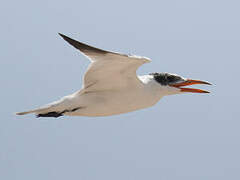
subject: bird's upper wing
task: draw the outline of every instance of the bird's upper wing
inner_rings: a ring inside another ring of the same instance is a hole
[[[136,86],[141,86],[142,84],[136,75],[136,71],[138,67],[147,62],[150,62],[150,59],[143,57],[133,56],[116,53],[103,50],[90,46],[72,39],[62,34],[59,35],[70,44],[79,50],[86,56],[90,59],[91,63],[88,68],[86,74],[85,72],[83,88],[87,91],[92,91],[113,90],[129,88]]]

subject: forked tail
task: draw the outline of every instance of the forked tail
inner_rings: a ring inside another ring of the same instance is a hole
[[[32,113],[35,113],[36,115],[36,117],[58,117],[63,115],[63,113],[60,113],[55,110],[55,108],[54,108],[50,106],[51,107],[40,108],[28,111],[21,112],[17,112],[16,115],[24,115]]]
[[[57,102],[56,102],[47,106],[40,108],[28,111],[23,112],[19,112],[15,114],[18,115],[23,115],[33,113],[37,114],[36,115],[36,117],[58,117],[62,116],[66,113],[71,114],[73,112],[78,110],[82,108],[83,107],[77,107],[73,108],[68,106],[62,106]]]
[[[36,115],[36,117],[58,117],[63,115],[63,113],[58,111],[62,111],[61,110],[60,102],[62,101],[56,101],[47,105],[46,106],[31,110],[22,112],[17,112],[16,115],[24,115],[32,113],[35,113]]]

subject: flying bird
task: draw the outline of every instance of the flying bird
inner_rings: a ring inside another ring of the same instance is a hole
[[[83,78],[83,85],[80,90],[70,95],[65,96],[59,100],[33,110],[16,113],[18,115],[23,115],[31,113],[35,113],[37,117],[58,117],[67,115],[68,116],[107,116],[125,113],[153,106],[163,97],[169,95],[187,93],[185,92],[196,93],[208,93],[210,92],[199,89],[187,88],[185,86],[197,84],[211,84],[207,82],[198,80],[188,79],[175,74],[167,73],[151,73],[147,75],[138,76],[135,71],[143,64],[152,61],[148,58],[134,55],[128,55],[99,49],[77,41],[59,33],[59,35],[71,45],[77,49],[91,61],[91,62]]]

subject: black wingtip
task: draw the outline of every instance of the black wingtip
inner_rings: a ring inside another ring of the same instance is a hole
[[[69,41],[76,41],[77,43],[77,41],[63,34],[59,33],[58,33],[64,40]]]
[[[79,48],[75,46],[77,45],[75,44],[81,43],[63,34],[59,33],[58,33],[63,39],[76,48]]]
[[[65,34],[59,33],[58,33],[62,38],[66,38],[68,36],[63,35]]]
[[[50,112],[42,114],[37,114],[36,116],[37,118],[42,117],[55,117],[56,118],[64,115],[63,114],[62,112],[56,112],[52,111],[54,112]]]
[[[62,38],[74,47],[84,53],[90,52],[92,53],[105,54],[110,52],[101,49],[90,46],[86,44],[82,43],[67,36],[63,34],[59,33],[58,33]]]

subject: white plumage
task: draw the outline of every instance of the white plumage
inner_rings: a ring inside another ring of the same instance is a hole
[[[169,80],[169,85],[165,85],[161,84],[162,75],[159,75],[160,80],[156,80],[155,75],[136,76],[136,71],[142,64],[150,62],[150,59],[138,56],[121,54],[107,51],[92,47],[72,39],[64,35],[60,34],[66,41],[76,48],[82,53],[89,58],[91,62],[84,76],[82,89],[57,101],[37,109],[29,111],[17,113],[18,115],[22,115],[30,113],[34,113],[39,117],[58,117],[63,115],[78,116],[105,116],[124,113],[152,106],[159,101],[160,98],[166,95],[176,94],[181,93],[181,89],[178,87],[171,86]],[[176,75],[178,77],[177,82],[180,83],[187,81],[187,80]]]

